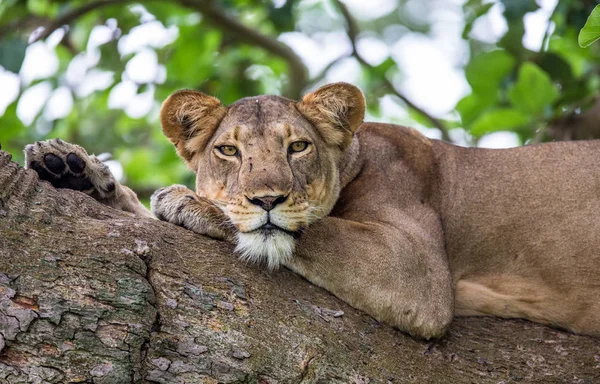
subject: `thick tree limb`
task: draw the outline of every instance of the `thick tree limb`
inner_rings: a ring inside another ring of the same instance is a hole
[[[346,23],[346,32],[352,46],[352,55],[362,66],[373,69],[375,68],[370,64],[358,53],[356,45],[359,33],[359,29],[358,25],[346,6],[346,5],[339,0],[333,0],[339,9]],[[439,119],[433,116],[415,104],[402,93],[398,91],[390,80],[383,75],[381,79],[389,90],[404,102],[407,106],[423,116],[430,121],[432,125],[441,131],[443,140],[451,142],[452,141],[448,133],[448,129],[444,123]]]
[[[0,383],[36,382],[143,383],[420,383],[597,382],[600,378],[600,342],[595,339],[570,334],[524,321],[506,321],[488,318],[457,319],[446,337],[436,342],[420,342],[377,322],[286,270],[270,273],[237,260],[229,246],[163,222],[140,218],[105,207],[80,192],[56,189],[9,161],[10,155],[0,150]]]

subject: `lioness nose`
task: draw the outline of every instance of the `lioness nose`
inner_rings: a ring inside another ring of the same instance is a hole
[[[262,196],[252,198],[252,199],[248,198],[249,202],[260,207],[266,211],[270,211],[277,205],[284,202],[288,196],[279,195],[277,196]]]

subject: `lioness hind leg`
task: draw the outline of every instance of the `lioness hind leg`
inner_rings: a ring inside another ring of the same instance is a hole
[[[579,290],[558,290],[554,287],[545,285],[543,281],[534,279],[508,275],[486,275],[479,278],[462,279],[456,282],[455,292],[456,296],[455,305],[455,311],[458,316],[495,316],[507,318],[520,318],[569,330],[576,333],[600,336],[600,305],[594,291],[588,290],[581,286]]]
[[[89,154],[80,146],[57,139],[52,139],[25,146],[25,167],[36,171],[41,179],[49,182],[56,188],[62,188],[71,189],[83,192],[91,196],[103,204],[119,209],[138,214],[142,216],[152,217],[151,213],[139,202],[134,192],[118,183],[107,166],[94,156]]]

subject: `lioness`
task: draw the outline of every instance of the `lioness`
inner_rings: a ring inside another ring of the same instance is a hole
[[[274,268],[282,264],[357,308],[416,337],[428,339],[443,336],[455,315],[487,315],[526,319],[596,336],[600,335],[600,141],[555,143],[502,150],[463,148],[425,137],[413,129],[389,124],[363,123],[366,102],[360,90],[351,84],[339,83],[322,87],[299,102],[275,96],[249,97],[226,107],[215,98],[189,89],[173,93],[161,106],[162,130],[197,177],[195,193],[180,184],[159,190],[151,198],[152,211],[156,217],[204,235],[232,242],[242,259]],[[54,139],[25,147],[27,165],[55,186],[82,190],[108,206],[151,217],[132,191],[118,183],[103,164],[80,147]]]

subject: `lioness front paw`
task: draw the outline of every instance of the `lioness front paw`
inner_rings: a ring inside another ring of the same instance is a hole
[[[214,238],[226,240],[232,240],[234,236],[234,228],[225,214],[216,206],[208,200],[200,197],[195,193],[183,185],[173,185],[173,186],[160,189],[155,192],[151,198],[151,209],[155,216],[160,220],[166,221],[193,231],[193,232]]]
[[[90,156],[82,147],[65,142],[59,139],[52,139],[25,146],[25,167],[36,171],[41,179],[49,182],[56,188],[66,188],[81,191],[98,199],[109,199],[115,195],[116,182],[108,167],[94,156]]]

